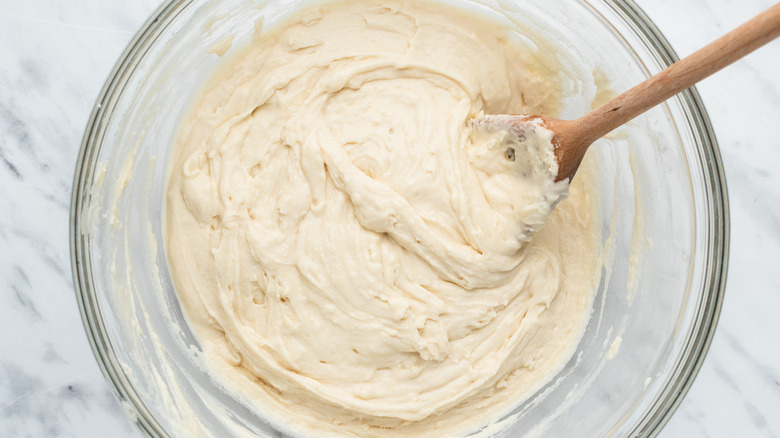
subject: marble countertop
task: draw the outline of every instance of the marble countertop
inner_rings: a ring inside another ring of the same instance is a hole
[[[160,0],[78,0],[65,2],[53,0],[1,1],[0,6],[0,289],[0,413],[0,436],[19,437],[126,437],[139,436],[113,396],[96,363],[83,330],[72,285],[69,256],[68,225],[71,182],[82,135],[93,104],[109,72],[133,34],[158,5]],[[721,318],[710,352],[690,391],[660,437],[780,437],[780,191],[780,39],[698,85],[719,139],[727,174],[731,207],[732,238],[728,285]],[[772,0],[638,0],[682,57],[688,54],[772,4]]]

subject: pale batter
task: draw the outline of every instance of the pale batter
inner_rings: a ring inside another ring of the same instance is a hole
[[[525,113],[555,116],[563,96],[560,74],[536,63],[534,51],[519,43],[510,43],[491,21],[435,3],[367,1],[309,8],[233,57],[209,83],[184,124],[174,152],[166,209],[168,258],[176,288],[194,331],[199,335],[208,364],[228,390],[253,403],[260,412],[292,430],[313,435],[428,436],[469,433],[497,417],[547,383],[569,359],[587,321],[599,275],[596,202],[582,188],[592,175],[586,162],[567,199],[559,204],[543,228],[551,209],[566,193],[567,183],[553,183],[555,165],[531,148],[532,166],[524,154],[513,156],[472,132],[467,122],[479,114]]]

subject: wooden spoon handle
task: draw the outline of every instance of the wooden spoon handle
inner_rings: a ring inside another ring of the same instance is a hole
[[[780,35],[780,2],[725,35],[687,57],[675,63],[656,75],[646,80],[572,123],[572,128],[582,131],[576,133],[570,132],[570,138],[578,138],[584,147],[640,114],[680,92],[751,52]]]

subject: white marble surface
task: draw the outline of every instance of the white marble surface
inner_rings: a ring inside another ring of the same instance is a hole
[[[71,279],[68,240],[70,188],[81,137],[94,100],[114,63],[138,27],[157,6],[159,0],[30,0],[26,1],[0,0],[0,269],[0,436],[127,437],[139,435],[120,409],[93,358],[79,316]],[[660,437],[780,437],[780,201],[780,41],[776,41],[698,86],[717,132],[728,177],[732,225],[731,258],[728,287],[720,323],[710,353],[693,387]],[[689,53],[773,3],[769,0],[640,0],[642,6],[682,56]]]

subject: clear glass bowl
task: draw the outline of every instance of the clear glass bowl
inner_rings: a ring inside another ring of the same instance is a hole
[[[149,436],[253,436],[283,436],[243,401],[234,399],[207,373],[198,357],[200,349],[183,316],[170,280],[161,235],[168,152],[181,119],[199,88],[220,63],[213,47],[232,35],[236,47],[249,40],[260,16],[268,26],[306,2],[226,0],[172,0],[161,7],[137,34],[114,69],[97,102],[85,134],[76,171],[71,210],[72,267],[84,325],[100,366],[135,425]],[[588,328],[573,358],[555,380],[509,414],[513,424],[495,436],[653,436],[661,429],[688,389],[701,364],[714,332],[724,292],[729,234],[725,179],[715,138],[697,91],[691,89],[639,118],[588,152],[598,155],[602,177],[594,192],[601,197],[605,249],[615,260],[605,270]],[[539,28],[572,50],[600,76],[610,78],[615,90],[624,90],[675,61],[676,55],[649,19],[630,0],[523,1],[493,0],[484,2],[503,9],[507,16]],[[452,0],[457,4],[472,4],[466,0]]]

